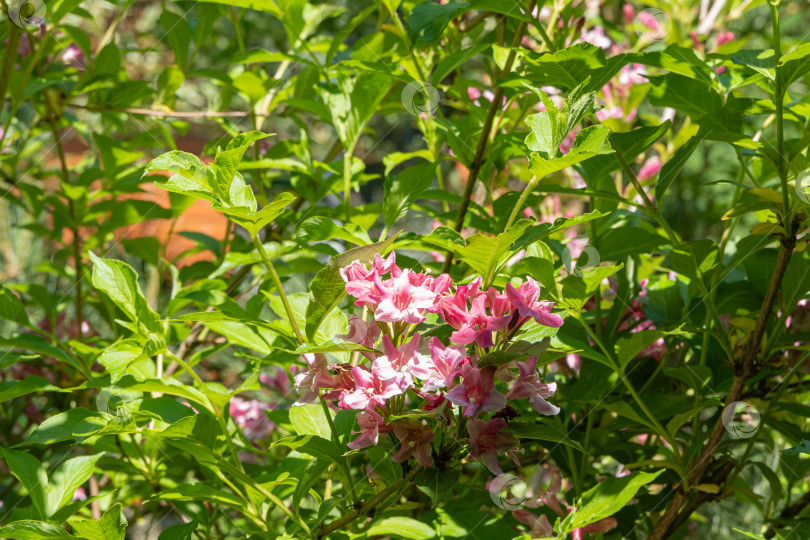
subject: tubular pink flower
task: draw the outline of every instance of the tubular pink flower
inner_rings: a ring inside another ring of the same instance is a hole
[[[478,459],[495,475],[503,474],[498,458],[499,454],[511,452],[514,460],[514,452],[519,445],[518,440],[510,433],[502,430],[507,424],[503,418],[496,418],[486,422],[479,419],[472,419],[468,421],[467,428],[470,438],[471,449],[470,454],[470,459]]]
[[[424,391],[428,392],[432,392],[441,388],[445,388],[452,385],[453,380],[456,376],[461,374],[461,365],[468,358],[467,353],[465,348],[461,346],[444,346],[437,337],[432,337],[429,344],[431,365],[423,386]]]
[[[449,391],[446,397],[451,402],[464,407],[464,415],[470,417],[477,415],[482,410],[488,412],[496,412],[506,407],[506,396],[495,390],[494,383],[493,370],[487,368],[481,369],[465,366],[465,373],[462,382]]]
[[[294,379],[295,389],[299,392],[300,396],[296,404],[302,404],[311,403],[318,399],[319,395],[319,390],[323,388],[332,388],[335,382],[333,376],[329,373],[327,361],[325,355],[321,353],[308,353],[303,356],[310,368],[296,375]]]
[[[349,334],[336,336],[342,339],[355,343],[368,348],[374,348],[377,341],[381,333],[379,326],[373,322],[367,322],[356,315],[352,314],[349,320]],[[373,360],[375,353],[364,351],[360,351],[364,356]]]
[[[394,379],[386,381],[380,379],[375,373],[368,371],[364,368],[356,366],[352,368],[352,374],[355,385],[355,390],[343,396],[341,400],[341,407],[353,409],[367,409],[376,405],[384,406],[387,399],[393,396],[403,393],[408,387],[400,387]]]
[[[435,433],[429,427],[418,420],[414,419],[399,421],[392,424],[393,431],[397,437],[401,442],[401,449],[391,457],[395,462],[401,462],[414,456],[421,466],[426,467],[432,466],[434,462],[432,455],[432,446],[431,444],[435,437]]]
[[[544,383],[539,380],[536,369],[537,358],[533,357],[523,362],[516,362],[519,372],[519,376],[517,380],[506,395],[507,400],[529,398],[530,403],[534,410],[539,413],[545,415],[555,415],[559,413],[559,408],[547,402],[545,398],[552,396],[556,390],[556,383]]]
[[[378,442],[379,434],[392,431],[390,427],[386,425],[382,416],[372,409],[367,409],[357,414],[357,421],[361,431],[354,433],[360,433],[360,436],[346,445],[350,448],[356,450],[371,446],[375,446]]]
[[[525,282],[516,290],[509,282],[506,287],[506,293],[515,308],[518,310],[520,317],[518,325],[522,324],[530,318],[534,318],[536,322],[542,325],[550,327],[559,327],[563,324],[563,320],[561,316],[550,312],[554,304],[551,302],[538,302],[540,291],[539,284],[528,275]]]
[[[397,348],[386,334],[383,338],[383,347],[386,354],[375,359],[372,364],[372,371],[382,380],[396,380],[397,384],[406,388],[412,386],[414,377],[421,379],[427,379],[430,375],[431,362],[429,357],[419,352],[421,337],[417,332],[410,341]]]
[[[380,300],[375,309],[375,320],[385,322],[397,322],[402,321],[413,324],[418,324],[425,320],[424,313],[434,305],[438,294],[423,286],[413,286],[410,282],[409,273],[406,269],[398,277],[382,282],[379,277],[375,277],[375,285],[380,294]]]
[[[525,509],[513,510],[513,516],[516,520],[529,526],[530,530],[529,534],[535,538],[551,538],[554,534],[553,528],[546,515],[543,514],[538,516],[529,510]]]
[[[498,317],[487,314],[486,309],[487,296],[483,294],[476,297],[473,301],[468,320],[462,324],[460,328],[450,335],[450,339],[457,344],[467,345],[475,341],[480,347],[490,347],[494,345],[492,338],[492,333],[503,330],[511,319],[511,315]]]

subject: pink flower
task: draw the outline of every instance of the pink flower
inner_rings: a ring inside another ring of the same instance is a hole
[[[289,377],[283,367],[277,365],[272,368],[273,375],[263,373],[259,375],[259,380],[261,383],[271,387],[279,393],[286,396],[290,391],[290,382]]]
[[[274,427],[265,414],[265,411],[273,409],[271,405],[254,400],[245,400],[237,396],[233,396],[229,403],[229,412],[231,417],[236,425],[243,429],[244,435],[249,439],[262,438],[270,434]]]
[[[354,305],[362,306],[368,304],[374,307],[380,300],[380,296],[375,284],[381,275],[391,272],[394,277],[402,272],[395,265],[395,255],[392,251],[388,258],[384,259],[377,253],[369,269],[356,260],[347,266],[339,270],[340,275],[346,283],[346,292],[358,299]]]
[[[312,403],[319,398],[319,390],[323,388],[333,388],[335,382],[333,377],[329,371],[327,361],[325,355],[321,353],[306,353],[303,356],[309,366],[309,369],[296,375],[294,379],[295,389],[301,395],[296,404]]]
[[[364,320],[356,315],[352,314],[349,321],[349,334],[337,336],[340,338],[360,345],[369,348],[374,348],[375,344],[381,333],[379,326],[376,323],[363,321]],[[361,354],[370,359],[374,358],[375,354],[371,352],[361,351]]]
[[[623,23],[630,26],[633,22],[635,17],[635,10],[632,4],[628,3],[624,3],[622,7]]]
[[[79,70],[84,70],[86,65],[85,56],[81,49],[76,44],[72,43],[62,51],[61,60],[64,64],[75,66]]]
[[[361,411],[357,416],[357,421],[360,428],[360,436],[346,445],[350,448],[356,450],[370,446],[377,445],[380,432],[388,432],[392,429],[385,424],[383,417],[372,409]]]
[[[456,376],[461,374],[461,366],[467,357],[467,353],[465,348],[461,346],[444,346],[437,337],[432,337],[430,341],[429,347],[431,354],[431,365],[428,376],[425,380],[423,388],[426,392],[432,392],[441,388],[445,388],[452,385],[453,380]]]
[[[486,309],[487,295],[481,294],[474,299],[467,319],[456,331],[451,334],[450,339],[457,344],[467,345],[475,341],[480,347],[492,347],[494,344],[491,333],[500,331],[504,329],[511,319],[511,315],[501,316],[500,317],[487,314]]]
[[[563,324],[563,320],[561,316],[550,312],[554,304],[550,302],[538,302],[540,291],[539,283],[527,275],[526,281],[516,290],[509,282],[506,287],[506,293],[512,303],[517,310],[520,316],[518,325],[522,324],[530,318],[534,318],[536,322],[542,325],[550,327],[559,327]]]
[[[552,396],[556,390],[556,383],[542,383],[539,379],[536,368],[537,357],[533,357],[523,362],[517,362],[519,372],[519,376],[517,380],[506,395],[507,400],[529,398],[529,401],[535,411],[544,415],[555,415],[559,413],[559,408],[547,402],[545,398]]]
[[[730,31],[725,32],[721,32],[717,35],[716,40],[716,47],[720,47],[727,43],[728,43],[734,40],[735,36],[734,32]]]
[[[488,412],[496,412],[506,407],[506,397],[494,389],[494,370],[486,368],[482,369],[465,366],[465,373],[462,382],[447,393],[447,400],[464,407],[465,416],[472,417],[476,415],[482,410]]]
[[[382,380],[396,380],[397,384],[406,388],[413,386],[413,378],[426,379],[430,376],[431,361],[429,357],[420,353],[419,349],[421,337],[417,332],[410,341],[397,348],[386,334],[383,338],[383,344],[385,355],[377,357],[372,364],[372,371]]]
[[[352,368],[352,374],[355,386],[355,391],[344,395],[341,400],[341,407],[355,409],[367,409],[376,405],[384,406],[387,399],[393,396],[403,393],[408,388],[399,386],[395,379],[385,380],[380,379],[375,373],[368,371],[364,368],[356,366]]]
[[[78,487],[74,492],[72,499],[72,501],[83,501],[87,500],[87,497],[86,492],[83,487]]]
[[[547,516],[543,514],[538,516],[529,510],[525,509],[513,510],[513,515],[516,520],[527,525],[531,528],[529,534],[534,538],[550,538],[554,536],[553,528],[549,522]]]
[[[424,313],[433,306],[437,297],[436,293],[425,287],[412,285],[408,276],[409,272],[404,270],[398,277],[382,282],[379,277],[375,278],[375,285],[380,294],[380,301],[376,307],[375,314],[376,320],[384,322],[396,322],[403,321],[408,323],[417,324],[425,320]]]
[[[403,421],[395,422],[392,426],[394,433],[401,442],[401,449],[391,458],[397,462],[401,462],[414,456],[421,466],[426,467],[432,466],[434,462],[432,455],[432,446],[431,444],[435,437],[435,433],[429,427],[418,420],[414,419],[408,419]]]
[[[652,158],[645,163],[641,168],[638,174],[638,179],[642,181],[652,178],[659,172],[662,166],[661,162],[656,158]]]
[[[502,418],[496,418],[486,422],[479,419],[471,419],[467,424],[471,447],[470,454],[470,459],[478,459],[495,475],[503,474],[498,458],[499,454],[508,453],[517,463],[515,452],[518,446],[518,440],[510,433],[502,430],[506,425],[506,421]]]

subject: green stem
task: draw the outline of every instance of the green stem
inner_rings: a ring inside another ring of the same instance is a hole
[[[354,485],[350,467],[347,456],[341,456],[339,463],[344,472],[345,482],[345,486],[348,490],[354,504],[357,504],[358,498]],[[342,448],[342,445],[329,409],[326,401],[321,396],[320,402],[329,425],[333,440],[337,448]]]
[[[774,59],[775,70],[774,85],[774,96],[777,136],[777,156],[778,160],[777,167],[782,189],[783,209],[783,216],[782,221],[783,227],[788,227],[790,219],[790,204],[787,180],[787,172],[784,143],[783,118],[783,105],[785,90],[782,86],[778,67],[781,57],[781,44],[779,22],[779,2],[769,1],[772,16]]]
[[[277,289],[286,313],[299,344],[303,345],[306,341],[297,324],[296,319],[279,277],[263,245],[256,235],[252,235],[251,240],[258,251]]]
[[[508,230],[512,226],[525,202],[540,179],[539,177],[533,176],[531,180],[521,194],[505,226],[504,231]]]
[[[350,201],[351,189],[351,162],[355,147],[356,142],[352,142],[344,151],[344,169],[343,173],[344,179],[344,197],[345,219],[347,225],[351,220],[351,205]]]

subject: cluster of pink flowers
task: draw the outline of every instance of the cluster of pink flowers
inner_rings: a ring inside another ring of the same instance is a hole
[[[539,284],[529,277],[518,287],[508,284],[503,292],[490,287],[483,291],[480,275],[465,285],[454,286],[448,275],[433,276],[397,267],[393,253],[386,258],[377,255],[369,266],[354,262],[340,270],[347,292],[369,317],[370,321],[351,315],[349,334],[339,337],[364,347],[350,364],[330,364],[323,353],[303,354],[309,368],[295,375],[295,386],[300,395],[299,405],[322,398],[345,410],[358,410],[359,436],[347,445],[354,450],[378,444],[380,436],[391,433],[400,441],[400,450],[392,457],[399,462],[414,457],[423,466],[433,465],[433,442],[438,432],[421,416],[401,415],[405,407],[416,413],[430,413],[466,423],[472,459],[478,459],[496,474],[501,472],[497,456],[505,453],[516,458],[517,440],[504,429],[506,422],[503,418],[484,419],[482,415],[503,410],[509,400],[528,399],[533,410],[546,415],[557,414],[559,409],[546,401],[556,390],[556,384],[542,382],[536,369],[536,358],[508,362],[502,366],[479,365],[479,359],[486,354],[504,347],[529,320],[551,327],[561,327],[563,318],[551,312],[554,303],[541,301]],[[429,317],[452,327],[448,343],[444,343],[436,336],[426,339],[415,329]],[[497,389],[502,383],[505,393]]]

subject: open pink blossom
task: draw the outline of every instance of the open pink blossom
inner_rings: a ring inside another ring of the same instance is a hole
[[[401,272],[395,265],[395,255],[393,251],[385,260],[378,253],[371,264],[370,268],[356,260],[347,266],[339,270],[340,275],[346,283],[345,289],[348,294],[357,298],[355,305],[373,307],[381,301],[380,292],[377,288],[376,283],[382,275],[391,272],[392,276],[398,276]]]
[[[553,395],[556,390],[556,383],[544,383],[540,381],[537,373],[536,366],[537,358],[533,357],[523,362],[517,362],[519,372],[519,376],[517,380],[506,395],[507,400],[529,398],[529,401],[534,410],[543,415],[554,415],[559,413],[560,409],[546,401],[547,398]]]
[[[433,465],[434,461],[432,455],[432,442],[435,438],[435,434],[430,427],[418,420],[414,419],[409,419],[393,423],[392,426],[394,433],[401,442],[401,449],[391,457],[395,462],[402,462],[411,457],[415,457],[418,463],[424,467],[429,467]]]
[[[516,289],[509,282],[506,287],[506,293],[512,303],[517,310],[520,316],[518,325],[522,324],[530,318],[534,318],[537,323],[549,327],[559,327],[564,323],[561,315],[550,313],[554,304],[551,302],[539,302],[540,286],[535,280],[528,276],[525,282]]]
[[[375,446],[378,442],[380,432],[387,432],[391,431],[391,427],[386,425],[382,416],[372,409],[368,409],[361,412],[357,415],[357,421],[360,428],[360,436],[347,444],[350,449],[358,450],[370,446]]]
[[[379,292],[380,300],[376,307],[374,314],[377,321],[388,322],[405,322],[417,325],[425,320],[424,313],[435,304],[437,294],[425,286],[415,286],[411,284],[408,271],[404,271],[397,277],[382,282],[379,277],[375,278],[375,286]]]
[[[470,454],[470,459],[478,459],[495,475],[503,474],[498,458],[499,454],[507,453],[517,462],[515,451],[519,445],[517,440],[511,433],[502,430],[507,424],[503,418],[496,418],[486,422],[479,419],[471,419],[467,424],[471,447]]]
[[[652,158],[645,163],[641,168],[637,176],[639,180],[647,180],[654,177],[659,172],[662,167],[662,165],[657,158]]]
[[[450,338],[453,342],[464,345],[467,345],[474,342],[483,347],[492,347],[494,344],[491,333],[500,331],[504,329],[511,319],[511,315],[503,316],[494,316],[487,313],[486,309],[487,297],[483,294],[478,296],[473,300],[471,309],[466,320],[456,331],[451,334]]]
[[[429,344],[431,365],[423,386],[424,391],[430,392],[451,386],[454,378],[461,373],[461,365],[467,357],[466,349],[461,346],[444,346],[437,337],[432,337]]]
[[[395,380],[398,385],[406,387],[412,386],[414,377],[425,380],[430,377],[432,364],[429,357],[419,352],[421,336],[416,332],[409,342],[402,344],[398,349],[388,336],[384,336],[382,341],[385,354],[375,359],[372,364],[372,371],[382,380]]]
[[[352,371],[355,387],[354,391],[343,396],[341,400],[341,406],[345,408],[356,409],[367,409],[376,405],[384,406],[387,399],[393,396],[403,393],[408,388],[398,385],[395,379],[383,380],[378,377],[375,373],[367,371],[364,367],[354,366]]]
[[[294,379],[295,389],[299,392],[300,396],[296,404],[300,404],[311,403],[318,399],[320,389],[333,387],[335,382],[331,373],[329,372],[327,360],[324,354],[320,353],[307,353],[302,355],[310,368],[296,375]]]
[[[482,369],[466,366],[465,373],[462,382],[449,391],[446,397],[451,402],[464,407],[464,415],[470,417],[477,415],[481,410],[488,412],[496,412],[506,407],[506,397],[495,389],[494,380],[494,370],[486,368]]]

